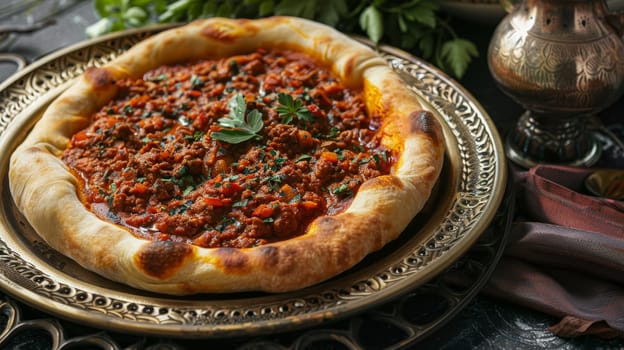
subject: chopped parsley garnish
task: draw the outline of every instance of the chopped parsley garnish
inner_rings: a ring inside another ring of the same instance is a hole
[[[280,104],[276,109],[279,115],[283,118],[282,121],[283,124],[290,124],[296,116],[299,121],[314,122],[315,119],[307,107],[303,105],[302,101],[298,99],[294,100],[291,95],[282,93],[278,93],[278,100]]]
[[[204,134],[200,131],[195,131],[193,135],[188,135],[184,136],[184,140],[188,141],[189,142],[193,142],[200,141]]]
[[[221,222],[215,227],[213,228],[220,232],[223,232],[227,226],[235,224],[240,224],[235,219],[227,217],[224,216],[221,220]]]
[[[171,209],[169,212],[170,215],[182,214],[188,210],[191,206],[193,203],[193,202],[189,200],[185,202],[178,207]]]
[[[198,76],[194,74],[193,74],[190,79],[190,81],[192,89],[196,89],[201,88],[204,84],[203,80]]]
[[[293,196],[289,202],[289,204],[294,204],[299,202],[300,200],[301,202],[301,194],[298,193],[294,196]]]
[[[246,207],[248,203],[248,199],[243,199],[243,200],[236,202],[232,204],[232,207]]]
[[[345,157],[342,149],[336,149],[334,152],[336,153],[338,160],[344,160],[344,156]]]
[[[194,186],[188,186],[188,188],[187,186],[183,192],[183,196],[186,196],[190,194],[195,189]]]
[[[340,132],[338,128],[334,127],[332,127],[329,132],[330,133],[324,136],[327,139],[334,139],[338,136],[339,132]]]
[[[380,166],[380,159],[378,154],[373,154],[373,156],[372,156],[375,162],[377,168],[381,167]]]
[[[164,73],[157,76],[153,77],[149,79],[148,80],[148,81],[157,82],[166,80],[168,78],[167,74]]]
[[[282,175],[280,174],[275,174],[266,178],[261,182],[265,183],[269,183],[272,186],[279,184],[282,182]]]
[[[302,155],[298,157],[295,161],[295,162],[299,162],[305,160],[310,159],[313,157],[310,155],[306,154],[302,154]]]
[[[257,133],[263,128],[262,114],[257,110],[253,110],[246,114],[246,101],[242,95],[238,94],[229,100],[228,105],[230,108],[229,116],[220,118],[217,123],[223,128],[210,134],[212,138],[217,140],[233,144],[238,144],[253,139],[257,139],[262,137]]]
[[[188,167],[187,165],[183,165],[178,171],[178,173],[177,171],[178,176],[182,176],[186,175],[188,171]]]
[[[345,184],[341,184],[341,185],[335,188],[332,192],[334,194],[336,194],[348,196],[352,195],[352,192],[349,187]]]
[[[232,75],[237,75],[239,72],[239,68],[238,64],[236,60],[231,60],[229,63],[230,69],[232,73]]]
[[[126,115],[131,115],[134,111],[133,107],[129,105],[127,105],[123,107],[122,112]]]

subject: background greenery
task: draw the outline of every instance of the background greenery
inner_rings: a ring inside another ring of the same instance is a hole
[[[274,15],[286,15],[307,18],[327,24],[345,33],[364,35],[376,43],[383,42],[400,48],[417,55],[434,64],[451,75],[459,78],[464,74],[473,58],[479,55],[476,46],[471,42],[458,36],[453,30],[448,19],[442,15],[436,0],[417,0],[405,1],[381,0],[196,0],[94,0],[94,7],[101,20],[87,28],[87,34],[92,37],[115,31],[158,23],[177,22],[218,16],[236,18],[256,18]]]

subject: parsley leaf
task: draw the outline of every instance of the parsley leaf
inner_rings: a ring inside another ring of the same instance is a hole
[[[298,120],[312,122],[315,120],[313,116],[307,107],[303,105],[302,101],[298,99],[294,100],[291,95],[283,93],[278,93],[278,100],[280,104],[276,109],[279,115],[283,118],[282,121],[283,124],[290,124],[296,116]]]
[[[229,100],[228,105],[230,108],[229,116],[218,119],[218,124],[223,128],[218,131],[212,132],[211,136],[213,139],[233,144],[241,143],[253,139],[257,139],[262,137],[257,133],[263,128],[262,114],[257,110],[251,110],[245,117],[246,109],[246,101],[242,95],[238,94]]]

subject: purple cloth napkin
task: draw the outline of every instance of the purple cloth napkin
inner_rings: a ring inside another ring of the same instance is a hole
[[[570,337],[591,334],[607,338],[624,337],[624,203],[586,194],[583,187],[583,180],[593,170],[568,167],[541,165],[526,171],[514,168],[513,177],[517,187],[517,203],[522,217],[517,217],[512,227],[509,242],[502,258],[484,292],[561,318],[560,322],[549,329],[559,336]]]

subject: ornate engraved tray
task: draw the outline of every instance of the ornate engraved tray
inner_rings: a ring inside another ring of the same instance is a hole
[[[47,246],[34,232],[14,207],[8,188],[7,172],[9,156],[52,99],[89,66],[99,66],[109,61],[140,40],[164,28],[158,27],[116,34],[75,45],[35,62],[0,86],[0,165],[2,193],[0,205],[0,286],[5,293],[37,309],[77,323],[111,331],[160,337],[195,338],[243,337],[287,332],[342,320],[393,300],[423,285],[458,261],[477,241],[493,221],[504,196],[507,172],[502,144],[493,124],[479,104],[461,87],[435,68],[420,60],[391,47],[379,47],[380,51],[391,65],[444,124],[448,150],[443,173],[432,197],[425,208],[399,238],[348,271],[328,281],[299,291],[279,294],[249,293],[223,295],[209,294],[186,297],[174,297],[144,292],[112,282],[87,271]]]

